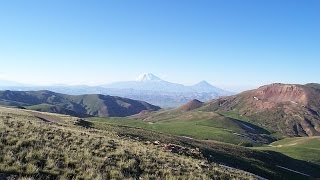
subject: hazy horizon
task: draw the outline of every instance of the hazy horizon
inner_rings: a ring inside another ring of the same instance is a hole
[[[320,2],[315,0],[303,1],[296,0],[270,1],[198,1],[105,1],[42,1],[38,0],[24,1],[14,0],[0,2],[0,62],[2,67],[0,71],[0,79],[36,85],[63,84],[74,85],[78,84],[92,85],[107,84],[113,82],[133,80],[143,73],[150,72],[167,81],[188,85],[204,80],[218,87],[233,91],[240,91],[275,82],[299,84],[303,84],[312,82],[319,83],[320,33],[319,15]]]
[[[137,78],[136,79],[132,79],[116,81],[109,82],[103,83],[93,84],[87,83],[78,83],[80,84],[75,83],[67,84],[69,83],[63,84],[65,83],[32,83],[7,80],[8,79],[1,79],[0,77],[0,81],[2,81],[10,83],[17,83],[17,86],[43,86],[91,86],[91,87],[108,85],[114,83],[123,82],[138,81]],[[253,85],[244,84],[236,86],[220,85],[214,84],[204,79],[202,80],[200,80],[194,83],[186,84],[179,82],[174,82],[168,81],[164,78],[162,78],[156,75],[158,77],[165,81],[173,83],[182,84],[180,85],[190,86],[195,85],[203,81],[205,81],[216,87],[221,88],[228,91],[236,93],[244,91],[249,90],[260,87],[260,86],[267,85],[275,83],[282,83],[284,82],[273,82],[264,84],[256,85],[257,86]],[[148,73],[143,73],[136,77],[140,77],[138,76],[146,74]],[[286,84],[298,84],[296,83],[284,83]],[[314,83],[312,82],[307,82],[310,83]],[[14,87],[15,85],[11,86]],[[306,84],[308,83],[303,83]]]

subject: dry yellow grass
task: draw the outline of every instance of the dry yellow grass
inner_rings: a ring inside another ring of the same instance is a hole
[[[53,114],[6,108],[0,107],[0,179],[11,178],[16,179],[20,178],[31,179],[254,179],[252,175],[243,171],[222,167],[204,160],[167,152],[158,147],[151,144],[147,145],[142,142],[136,141],[118,136],[116,132],[110,131],[104,131],[91,128],[86,128],[76,125],[77,118]]]

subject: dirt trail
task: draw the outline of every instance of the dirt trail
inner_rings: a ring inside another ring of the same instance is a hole
[[[31,112],[29,113],[33,115],[37,118],[45,122],[50,123],[56,123],[61,122],[62,119],[60,117],[56,116],[52,116],[47,114],[36,112]]]
[[[278,167],[285,170],[295,173],[299,174],[304,176],[311,177],[310,175],[297,171],[291,169],[281,166],[277,165],[277,167]]]

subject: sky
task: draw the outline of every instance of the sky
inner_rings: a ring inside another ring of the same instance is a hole
[[[320,83],[320,0],[314,0],[167,0],[45,0],[12,0],[8,1],[2,0],[0,6],[0,79],[40,85],[57,84],[83,84],[92,85],[105,84],[118,81],[134,80],[142,73],[150,72],[168,81],[189,85],[205,80],[217,86],[231,90],[240,90],[276,82],[304,84],[310,82]]]

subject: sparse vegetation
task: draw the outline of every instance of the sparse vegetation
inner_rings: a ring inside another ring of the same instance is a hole
[[[278,167],[280,165],[297,171],[306,173],[314,177],[320,177],[320,166],[313,163],[309,163],[302,160],[294,159],[280,153],[272,151],[258,151],[235,145],[208,140],[203,140],[191,139],[187,137],[169,135],[166,133],[160,133],[152,129],[146,128],[144,127],[150,123],[139,120],[135,120],[131,118],[113,118],[111,119],[98,118],[94,119],[91,119],[94,128],[107,131],[116,131],[121,136],[142,141],[151,141],[159,140],[165,143],[174,143],[189,147],[195,147],[199,148],[203,155],[208,161],[222,164],[251,172],[258,175],[272,179],[304,179],[307,177],[284,170]],[[170,123],[170,119],[169,121],[166,123]],[[155,123],[159,121],[155,121]]]
[[[126,178],[131,179],[231,179],[249,179],[255,177],[248,173],[231,168],[225,168],[200,158],[193,158],[189,156],[176,154],[163,150],[161,146],[153,145],[123,137],[119,137],[115,131],[104,131],[75,125],[78,119],[65,116],[54,117],[56,122],[51,122],[50,116],[59,116],[47,114],[44,115],[48,122],[42,120],[29,111],[13,109],[0,108],[0,178],[7,178],[61,179],[122,179]]]

